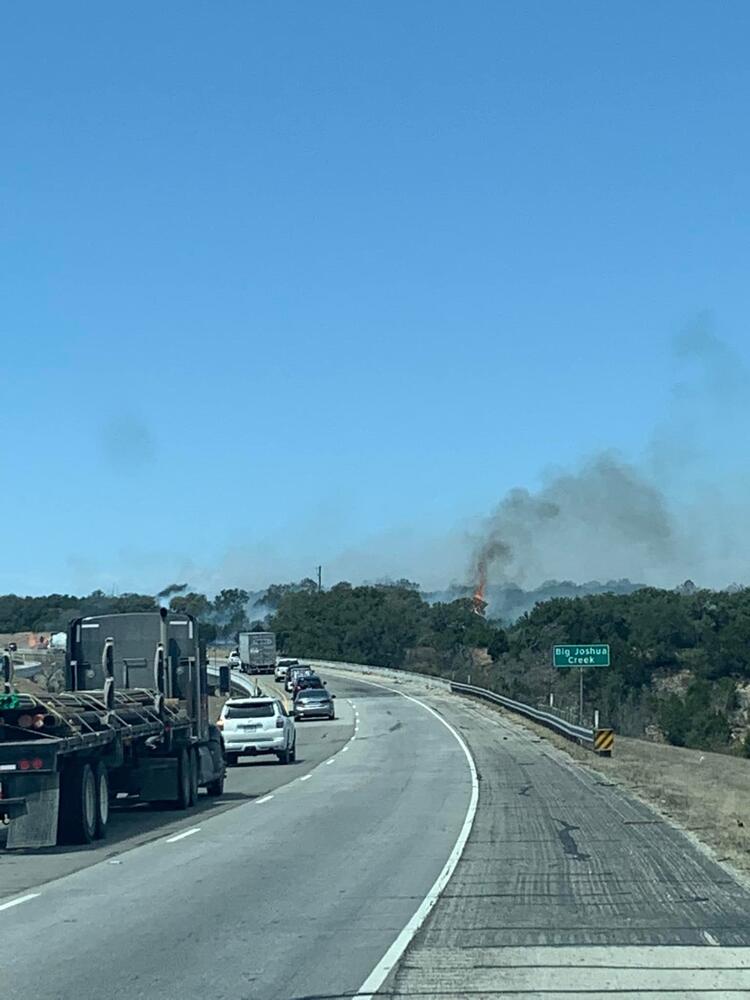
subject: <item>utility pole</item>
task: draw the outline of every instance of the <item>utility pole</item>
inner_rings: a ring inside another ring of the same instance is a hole
[[[322,566],[318,565],[317,569],[318,589],[318,593],[320,593],[322,589]]]

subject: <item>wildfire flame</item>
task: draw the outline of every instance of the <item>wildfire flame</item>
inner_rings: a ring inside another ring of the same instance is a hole
[[[484,616],[485,611],[487,604],[485,600],[485,593],[487,581],[487,569],[485,561],[481,560],[477,565],[478,579],[473,596],[474,612],[479,615]]]

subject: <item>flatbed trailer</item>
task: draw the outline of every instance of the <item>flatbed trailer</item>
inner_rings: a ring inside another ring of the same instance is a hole
[[[193,804],[202,785],[210,796],[223,793],[225,768],[221,733],[208,717],[206,662],[193,616],[164,611],[102,616],[74,620],[69,628],[65,692],[20,693],[14,690],[10,656],[4,655],[4,681],[0,701],[0,818],[8,825],[7,848],[37,848],[63,843],[87,843],[106,834],[111,799],[119,794],[142,801],[171,803],[180,810]],[[134,681],[147,682],[150,676],[153,686],[132,686]]]

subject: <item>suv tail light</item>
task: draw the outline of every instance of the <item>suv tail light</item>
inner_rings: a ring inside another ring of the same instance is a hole
[[[284,725],[284,721],[283,717],[279,716],[276,719],[276,728],[283,728]]]

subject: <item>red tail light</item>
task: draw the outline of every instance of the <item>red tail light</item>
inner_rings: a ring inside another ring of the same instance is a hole
[[[26,771],[30,769],[31,765],[30,761],[26,759],[21,759],[18,763],[18,769],[22,771]]]
[[[41,758],[36,757],[31,760],[30,764],[32,769],[38,770],[43,768],[44,764]]]

